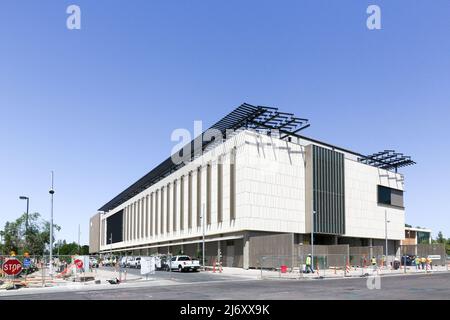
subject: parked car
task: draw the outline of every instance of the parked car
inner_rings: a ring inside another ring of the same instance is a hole
[[[186,271],[199,271],[200,267],[200,265],[199,260],[192,260],[189,256],[181,255],[177,255],[179,256],[174,256],[170,261],[170,269],[173,270],[175,269],[181,272]]]
[[[141,267],[141,257],[136,257],[135,262],[135,268],[140,269]]]
[[[116,257],[107,257],[103,259],[102,264],[104,266],[115,266],[115,265],[117,261]]]
[[[141,257],[130,257],[130,258],[127,262],[127,266],[130,268],[140,268],[140,263]]]
[[[90,257],[89,261],[90,263],[90,267],[93,268],[98,268],[99,266],[98,259],[94,258],[95,257]]]
[[[169,271],[169,256],[165,255],[158,255],[153,257],[155,257],[155,270],[162,270]]]
[[[401,261],[400,262],[402,266],[405,265],[405,261],[406,262],[406,266],[413,266],[415,262],[414,256],[412,255],[405,255],[401,257]]]

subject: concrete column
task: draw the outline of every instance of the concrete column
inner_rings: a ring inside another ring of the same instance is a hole
[[[249,253],[249,237],[247,233],[244,234],[243,245],[243,268],[245,269],[249,269],[249,262],[250,264],[249,258],[250,260]]]
[[[222,241],[218,240],[217,256],[217,261],[220,262],[222,258],[220,257],[219,259],[219,254],[221,254],[221,242]]]
[[[368,260],[370,261],[371,257],[372,259],[373,253],[373,239],[371,238],[370,237],[369,242],[370,251],[369,256],[370,256]]]

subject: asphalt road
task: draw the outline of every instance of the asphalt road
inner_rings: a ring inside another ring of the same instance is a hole
[[[154,275],[151,275],[152,278],[156,280],[169,280],[178,282],[183,283],[191,283],[209,281],[221,281],[226,280],[231,278],[229,277],[224,277],[217,274],[212,274],[208,272],[195,272],[191,271],[187,272],[179,272],[174,270],[170,272],[166,271],[156,271]],[[140,277],[140,269],[126,268],[125,270],[130,274],[139,275]],[[103,269],[108,270],[114,271],[115,269],[111,267],[102,267]]]
[[[359,278],[331,280],[234,280],[229,278],[223,281],[217,280],[212,282],[184,281],[178,284],[169,286],[153,286],[137,288],[123,288],[119,287],[109,290],[86,291],[55,293],[4,297],[0,299],[41,299],[86,300],[98,299],[102,300],[121,299],[131,299],[135,300],[148,299],[162,299],[166,300],[175,299],[203,300],[218,299],[244,300],[249,299],[263,300],[278,299],[284,300],[313,299],[325,300],[330,299],[368,300],[377,299],[416,299],[420,300],[433,299],[450,299],[450,273],[426,275],[385,277],[381,278],[380,289],[368,290],[366,278]],[[194,273],[184,275],[195,275]]]

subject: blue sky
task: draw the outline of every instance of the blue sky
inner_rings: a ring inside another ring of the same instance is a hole
[[[243,102],[277,107],[309,119],[312,125],[303,134],[366,154],[386,149],[395,149],[411,156],[419,164],[402,170],[406,177],[406,220],[414,226],[426,226],[450,236],[450,226],[448,198],[450,194],[449,146],[450,92],[450,2],[445,0],[425,1],[317,1],[210,1],[101,1],[63,0],[33,1],[16,0],[0,2],[0,225],[15,218],[25,210],[25,202],[18,199],[23,193],[31,198],[31,211],[38,211],[48,219],[50,208],[49,190],[51,169],[55,171],[55,222],[63,227],[56,239],[77,240],[78,223],[82,229],[81,242],[88,243],[88,219],[102,205],[167,157],[175,143],[170,140],[170,133],[177,128],[193,129],[193,120],[202,120],[208,126]],[[382,30],[369,31],[366,26],[368,4],[379,4],[382,14]],[[68,30],[66,9],[69,4],[79,4],[82,14],[81,30]]]

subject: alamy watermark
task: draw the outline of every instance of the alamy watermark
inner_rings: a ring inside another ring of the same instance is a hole
[[[67,29],[72,30],[81,30],[81,7],[75,4],[72,4],[67,7],[66,12],[69,15],[66,20],[66,25]],[[369,16],[368,16],[366,21],[366,25],[369,30],[381,30],[381,9],[379,5],[372,4],[367,7],[366,12]]]
[[[72,30],[80,30],[81,28],[81,8],[77,5],[72,4],[67,7],[66,12],[66,13],[70,15],[67,17],[66,24],[67,29]]]
[[[369,16],[366,21],[366,25],[369,30],[380,30],[381,28],[381,8],[377,5],[369,5],[367,8],[366,13],[370,15]]]
[[[230,140],[239,134],[244,129],[226,129],[225,133],[215,128],[211,128],[203,132],[203,122],[198,120],[194,121],[193,134],[187,128],[179,128],[174,130],[171,135],[171,141],[176,143],[172,149],[171,154],[172,163],[176,165],[185,165],[195,161],[200,161],[199,165],[203,165],[207,162],[229,163],[233,164],[235,160],[235,156],[230,156],[232,149],[236,150],[237,140]],[[280,155],[283,150],[289,149],[281,138],[279,130],[273,129],[268,129],[261,133],[254,129],[246,128],[245,130],[250,134],[238,145],[249,145],[254,147],[255,152],[253,156],[245,157],[246,165],[251,167],[256,166],[265,168],[264,172],[270,174],[278,172]],[[212,152],[212,156],[206,160],[202,156],[208,152]],[[224,144],[230,141],[225,149]]]

